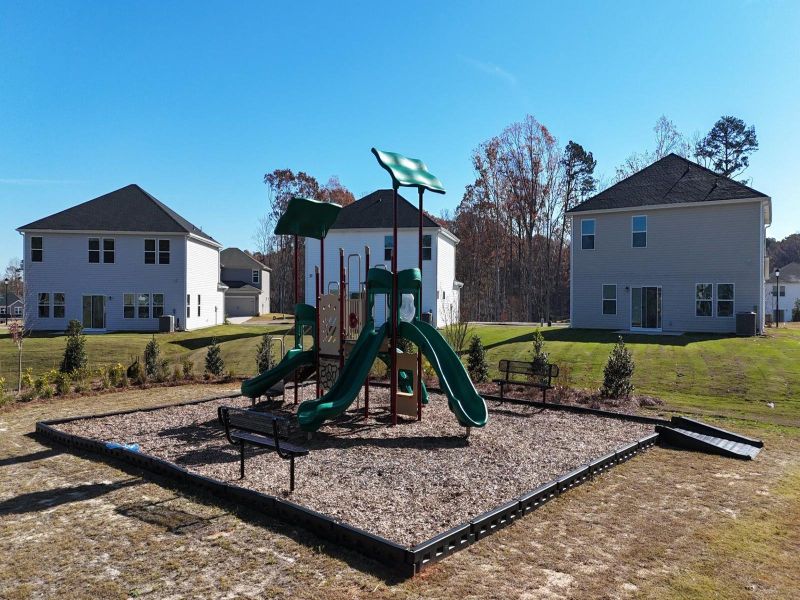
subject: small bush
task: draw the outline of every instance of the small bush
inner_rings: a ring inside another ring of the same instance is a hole
[[[38,392],[38,397],[45,399],[52,398],[55,394],[55,389],[53,385],[49,383],[45,383]]]
[[[12,396],[8,394],[6,386],[6,379],[0,376],[0,406],[4,405],[11,402],[13,400]]]
[[[432,365],[427,359],[423,357],[423,363],[422,367],[423,371],[423,380],[434,380],[437,376],[436,372]]]
[[[107,369],[107,374],[110,386],[115,387],[123,387],[123,381],[127,380],[125,368],[121,363],[109,366]]]
[[[78,321],[73,319],[69,323],[66,333],[68,337],[60,369],[61,373],[69,373],[87,367],[88,359],[85,347],[85,337],[82,324]]]
[[[485,349],[478,335],[473,335],[470,344],[468,352],[468,371],[473,381],[479,383],[484,382],[488,380],[488,365],[486,359]]]
[[[192,379],[194,375],[193,376],[194,365],[188,357],[185,357],[182,361],[181,365],[182,369],[183,378],[187,380]]]
[[[256,349],[256,354],[257,372],[262,373],[271,369],[274,367],[274,363],[271,350],[273,336],[265,333]]]
[[[166,382],[170,376],[170,364],[168,359],[164,358],[158,361],[153,378],[160,383]]]
[[[797,300],[796,298],[794,305],[792,309],[792,321],[800,321],[800,298],[798,298]]]
[[[212,338],[211,344],[208,348],[205,361],[205,373],[211,376],[219,377],[224,373],[225,369],[224,361],[222,357],[220,348],[215,338]]]
[[[146,372],[138,356],[136,357],[132,364],[127,368],[127,378],[135,385],[144,385],[147,380]]]
[[[384,363],[380,360],[376,360],[371,367],[370,372],[370,378],[375,379],[383,379],[387,377],[388,373],[388,369]]]
[[[540,330],[536,329],[534,333],[532,342],[533,350],[532,365],[536,373],[546,373],[549,358],[547,352],[545,352],[544,347],[545,340]],[[543,376],[538,377],[534,376],[534,379],[539,379],[546,381],[547,378]]]
[[[29,389],[33,388],[34,384],[34,380],[32,370],[29,366],[24,372],[21,379],[21,385],[22,389]]]
[[[607,363],[604,369],[604,381],[601,390],[601,395],[605,398],[613,398],[618,399],[629,398],[634,389],[631,379],[634,371],[634,363],[631,352],[627,349],[621,336],[620,336],[617,343],[612,350]]]
[[[108,371],[109,370],[101,368],[97,370],[96,376],[99,382],[101,389],[106,390],[111,387],[111,383]]]
[[[151,339],[147,344],[144,351],[144,366],[146,376],[151,379],[157,379],[160,360],[160,348],[154,334]]]
[[[59,395],[65,395],[70,393],[71,389],[71,382],[70,377],[67,373],[63,372],[59,372],[55,379],[54,383],[55,387],[55,392]]]

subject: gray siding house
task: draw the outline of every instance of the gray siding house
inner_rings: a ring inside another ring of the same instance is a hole
[[[219,280],[219,243],[136,185],[130,185],[18,228],[23,237],[23,250],[25,270],[25,321],[34,330],[64,330],[71,319],[79,320],[88,331],[157,331],[160,315],[174,315],[177,328],[194,329],[223,323],[223,287]]]
[[[227,248],[221,251],[221,279],[227,288],[225,292],[225,317],[253,316],[270,313],[270,275],[271,269],[256,259],[251,255],[237,248]]]
[[[569,210],[572,228],[570,284],[571,327],[640,331],[735,332],[737,312],[754,311],[757,315],[757,328],[763,332],[765,314],[764,283],[766,273],[765,230],[771,221],[771,199],[766,195],[672,153]]]

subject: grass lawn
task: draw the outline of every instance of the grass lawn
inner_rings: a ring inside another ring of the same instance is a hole
[[[195,372],[200,373],[203,369],[206,348],[215,336],[220,345],[227,370],[233,370],[236,375],[247,375],[255,372],[255,350],[264,332],[286,332],[289,326],[262,326],[222,325],[190,332],[178,332],[170,334],[156,334],[162,353],[174,363],[178,363],[187,355],[195,365]],[[119,363],[128,366],[136,355],[141,356],[152,334],[136,333],[109,333],[100,335],[87,335],[87,350],[90,366],[94,368]],[[65,345],[64,334],[36,334],[24,341],[23,368],[30,367],[37,374],[59,366]],[[0,376],[6,377],[10,389],[17,385],[17,357],[16,348],[6,331],[0,331]],[[286,343],[291,343],[288,337]]]
[[[779,330],[769,330],[766,337],[748,338],[702,334],[668,336],[624,335],[624,339],[633,354],[636,365],[634,380],[637,392],[662,398],[675,408],[772,422],[778,424],[800,425],[800,399],[797,395],[800,385],[800,329],[788,328]],[[578,387],[597,388],[601,386],[604,365],[617,336],[613,332],[559,328],[542,328],[550,361],[560,365],[562,378],[568,384]],[[497,376],[497,362],[502,358],[525,360],[532,356],[533,326],[474,326],[485,346],[492,376]],[[768,407],[767,402],[774,402],[774,408]]]

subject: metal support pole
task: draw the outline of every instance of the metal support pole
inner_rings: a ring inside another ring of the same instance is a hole
[[[298,235],[294,234],[294,281],[295,305],[299,304],[299,256]],[[297,370],[295,370],[293,375],[294,387],[293,393],[294,397],[294,404],[298,404],[298,381]],[[301,348],[302,346],[302,330],[301,332]],[[295,321],[295,327],[297,327],[297,323]]]
[[[369,246],[365,246],[365,287],[364,314],[361,316],[362,320],[362,329],[370,321],[371,315],[366,313],[369,309],[369,299],[368,274],[370,266],[370,250]],[[370,375],[369,370],[365,379],[364,390],[364,415],[366,419],[368,417],[369,405]]]
[[[292,455],[290,458],[290,492],[295,490],[295,457]]]
[[[393,189],[393,237],[392,258],[391,262],[392,268],[392,288],[391,311],[391,332],[390,355],[391,359],[390,400],[391,421],[392,427],[397,425],[397,354],[398,281],[397,263],[398,249],[398,229],[397,225],[398,207],[398,196],[397,185]]]
[[[418,304],[416,308],[417,318],[421,320],[422,290],[423,249],[423,200],[424,188],[418,188],[419,200],[419,216],[418,239],[418,265],[420,272],[420,282]],[[422,416],[422,348],[418,346],[417,353],[417,381],[415,382],[417,387],[417,420],[421,422]]]
[[[320,398],[321,394],[320,368],[319,347],[320,323],[319,309],[320,301],[320,272],[319,267],[315,267],[315,287],[316,297],[315,326],[314,344],[316,375],[316,396]]]
[[[244,443],[242,440],[240,443],[240,479],[244,479],[245,473],[245,463],[244,465],[245,458],[244,447]]]
[[[340,281],[339,286],[339,301],[340,308],[339,323],[340,345],[339,349],[340,359],[340,369],[344,368],[344,351],[346,335],[345,334],[345,320],[344,316],[345,308],[345,299],[347,291],[346,287],[347,285],[345,274],[344,259],[344,248],[339,248],[340,270],[339,277]]]

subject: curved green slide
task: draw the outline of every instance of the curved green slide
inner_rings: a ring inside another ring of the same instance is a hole
[[[387,323],[376,330],[366,327],[362,331],[332,388],[319,399],[303,401],[298,407],[297,415],[299,424],[303,431],[316,431],[326,420],[344,412],[352,403],[357,396],[378,354],[387,331]]]
[[[485,402],[473,385],[466,370],[458,356],[448,343],[434,327],[418,319],[411,322],[399,322],[398,334],[418,346],[431,364],[437,373],[441,387],[448,397],[449,408],[456,416],[460,424],[465,427],[484,427],[488,419],[488,410]]]
[[[261,396],[264,392],[277,383],[281,381],[302,367],[314,364],[314,351],[305,351],[301,348],[296,347],[290,349],[279,363],[273,368],[243,382],[241,386],[241,394],[252,399]]]

